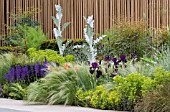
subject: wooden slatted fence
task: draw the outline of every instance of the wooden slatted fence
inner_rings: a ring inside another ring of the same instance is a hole
[[[9,31],[8,32],[7,26],[9,26],[14,22],[14,18],[10,18],[10,14],[12,13],[16,14],[23,11],[30,11],[33,9],[38,9],[38,13],[34,13],[33,18],[37,20],[41,24],[43,31],[47,34],[49,39],[50,39],[54,38],[52,29],[55,27],[51,17],[55,15],[56,11],[54,6],[55,4],[59,4],[62,6],[63,10],[63,18],[62,23],[70,21],[72,23],[66,29],[63,34],[63,37],[68,38],[72,38],[76,39],[79,38],[83,38],[83,29],[85,25],[85,23],[83,19],[83,16],[87,16],[94,15],[95,25],[95,32],[103,34],[105,30],[111,28],[114,22],[113,20],[116,19],[120,20],[122,17],[131,22],[134,22],[145,18],[147,22],[148,27],[157,29],[160,28],[165,27],[170,24],[170,0],[0,0],[0,34],[3,35],[8,35]]]

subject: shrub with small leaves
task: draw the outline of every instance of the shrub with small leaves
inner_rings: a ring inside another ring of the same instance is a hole
[[[145,25],[143,21],[138,21],[135,23],[130,23],[130,21],[120,20],[122,21],[115,21],[115,23],[112,28],[105,32],[105,34],[108,36],[103,39],[104,43],[104,48],[107,48],[110,52],[114,52],[114,55],[119,55],[124,54],[128,55],[129,54],[134,53],[138,54],[139,57],[142,57],[147,50],[148,50],[146,46],[150,44],[148,43],[151,42],[146,39],[147,31],[145,29]],[[108,53],[109,55],[109,52]]]
[[[65,59],[62,55],[58,54],[57,55],[57,51],[51,50],[50,49],[44,50],[38,50],[38,51],[34,48],[30,48],[29,50],[28,48],[28,53],[31,59],[39,61],[41,64],[43,61],[45,56],[48,61],[57,62],[57,63],[63,65],[61,64],[65,63]]]
[[[108,91],[102,86],[97,86],[96,89],[87,91],[86,92],[81,89],[78,90],[76,94],[78,101],[78,105],[82,106],[98,108],[105,109],[114,109],[112,110],[118,109],[118,108],[120,104],[121,99],[119,94],[114,90]]]
[[[121,105],[123,110],[132,110],[134,107],[137,101],[141,98],[150,90],[155,87],[155,81],[148,77],[146,77],[140,74],[130,74],[125,77],[125,78],[121,76],[118,76],[114,77],[115,87],[116,90],[121,97]]]

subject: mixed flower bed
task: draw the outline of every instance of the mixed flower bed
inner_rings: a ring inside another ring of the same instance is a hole
[[[84,31],[84,36],[85,40],[81,40],[80,44],[75,44],[74,40],[63,41],[62,36],[62,32],[70,23],[65,23],[61,28],[62,10],[60,4],[55,6],[57,12],[56,17],[52,18],[57,28],[54,28],[54,35],[56,39],[52,45],[52,49],[49,41],[48,44],[43,42],[47,39],[38,25],[33,26],[29,26],[26,24],[15,23],[14,30],[15,35],[6,41],[12,45],[15,49],[7,53],[2,52],[0,56],[0,87],[1,97],[26,100],[27,102],[31,102],[46,104],[56,104],[73,105],[87,107],[125,111],[148,112],[154,111],[155,112],[166,112],[170,111],[169,98],[170,64],[170,54],[169,43],[161,43],[157,44],[157,47],[151,46],[148,40],[147,41],[149,34],[140,23],[138,27],[130,27],[125,24],[107,31],[104,35],[94,39],[94,21],[92,16],[85,18],[86,24]],[[167,41],[170,36],[169,28],[167,31]],[[15,32],[19,29],[23,29],[19,32]],[[37,45],[35,41],[39,41]],[[46,49],[44,45],[48,45]],[[55,51],[55,46],[57,46]]]

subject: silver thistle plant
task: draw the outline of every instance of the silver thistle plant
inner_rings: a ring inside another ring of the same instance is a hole
[[[91,63],[96,62],[97,50],[95,47],[95,45],[103,39],[106,35],[103,35],[98,38],[97,38],[95,41],[93,37],[94,35],[94,24],[93,15],[91,16],[87,17],[89,18],[84,17],[85,21],[86,21],[86,25],[84,29],[84,36],[87,43],[87,45],[78,45],[73,47],[76,48],[81,48],[85,55],[87,55],[88,59],[89,62]]]
[[[67,43],[65,44],[62,43],[62,33],[64,30],[71,22],[68,22],[64,23],[62,27],[61,26],[61,25],[62,15],[63,17],[62,13],[62,9],[60,5],[55,5],[56,10],[57,14],[56,12],[56,18],[53,16],[52,18],[54,22],[57,27],[58,28],[54,28],[53,30],[55,38],[56,38],[59,49],[60,54],[63,55],[63,53],[65,49],[70,42],[71,41],[67,41]]]

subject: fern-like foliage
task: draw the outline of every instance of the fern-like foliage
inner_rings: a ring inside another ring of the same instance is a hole
[[[24,31],[24,37],[22,38],[18,38],[17,40],[11,39],[12,43],[15,45],[16,45],[22,49],[27,49],[33,47],[37,49],[40,49],[40,47],[44,40],[45,41],[47,38],[40,27],[40,26],[35,27],[35,28],[24,25],[25,26],[18,25],[18,27],[23,33]]]
[[[23,99],[25,97],[26,93],[26,89],[22,87],[19,83],[12,83],[11,85],[10,83],[9,92],[10,90],[9,96],[15,99]]]

